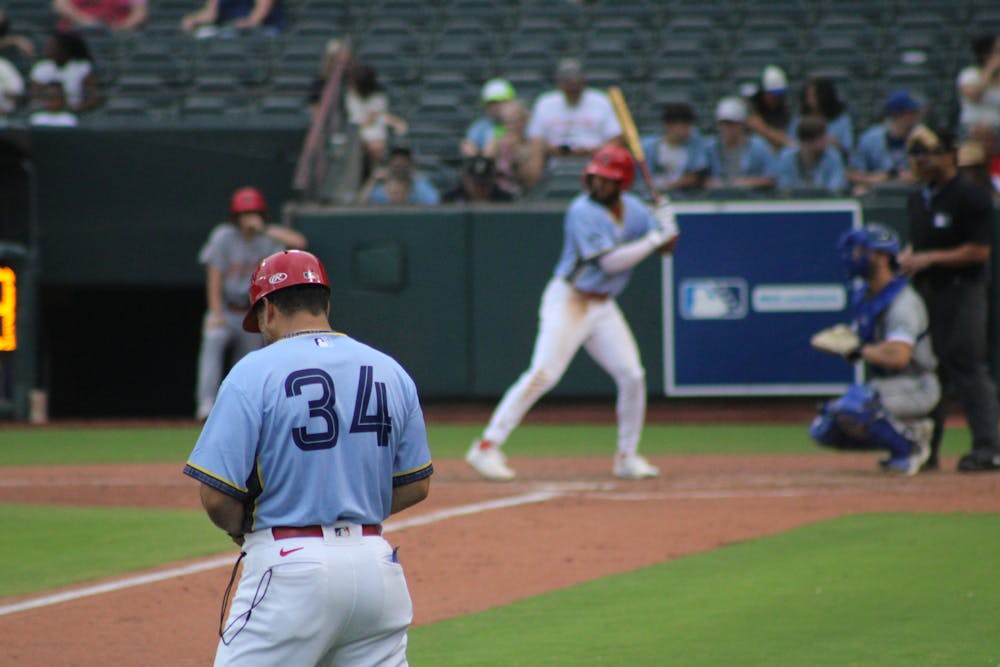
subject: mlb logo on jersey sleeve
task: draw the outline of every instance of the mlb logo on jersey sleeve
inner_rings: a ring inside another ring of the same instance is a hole
[[[691,320],[702,319],[741,319],[747,316],[748,288],[745,280],[738,278],[707,278],[705,279],[691,279],[682,281],[680,287],[680,313],[682,318]]]

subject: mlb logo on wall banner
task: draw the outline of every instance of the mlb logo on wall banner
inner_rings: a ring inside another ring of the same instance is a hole
[[[860,368],[852,368],[837,358],[816,353],[808,343],[813,332],[836,323],[849,321],[846,277],[835,245],[843,231],[861,226],[860,203],[841,199],[677,204],[677,219],[683,234],[676,253],[663,259],[663,340],[665,392],[678,396],[823,395],[843,392],[850,383],[860,380]]]

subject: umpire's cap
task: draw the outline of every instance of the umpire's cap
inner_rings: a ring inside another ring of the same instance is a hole
[[[285,250],[273,254],[260,261],[251,278],[249,290],[250,306],[243,320],[243,330],[255,333],[260,332],[254,310],[256,305],[261,299],[274,292],[289,287],[306,284],[315,284],[329,288],[329,281],[324,267],[316,256],[306,251],[296,250]]]

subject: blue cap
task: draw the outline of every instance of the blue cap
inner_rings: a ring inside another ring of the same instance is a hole
[[[905,90],[900,89],[893,92],[888,96],[885,107],[885,113],[889,115],[897,113],[909,112],[918,110],[922,108],[922,104]]]

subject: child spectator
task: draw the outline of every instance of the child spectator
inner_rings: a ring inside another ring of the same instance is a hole
[[[869,186],[885,183],[912,183],[914,179],[911,172],[909,158],[906,152],[906,142],[912,130],[921,120],[922,104],[905,90],[895,90],[888,96],[885,107],[886,120],[866,130],[860,137],[848,163],[848,178],[854,186],[853,195],[863,194]]]
[[[787,77],[783,69],[774,65],[769,65],[763,70],[759,88],[749,99],[751,110],[746,122],[747,128],[766,139],[774,153],[793,142],[789,136],[788,131],[791,115],[787,102]]]
[[[465,165],[460,183],[453,189],[445,193],[443,200],[450,203],[512,202],[514,197],[497,184],[495,165],[492,159],[482,156],[478,156],[467,160]]]
[[[839,150],[830,144],[827,134],[827,124],[821,115],[807,115],[802,118],[797,128],[798,145],[785,147],[778,156],[776,168],[778,190],[792,190],[796,188],[823,188],[834,194],[842,192],[847,184],[844,163]]]
[[[696,118],[693,108],[688,103],[669,103],[664,106],[661,118],[664,132],[659,136],[646,137],[641,143],[652,174],[655,187],[661,190],[675,190],[697,188],[703,185],[708,169],[708,165],[704,140],[695,125]]]
[[[813,114],[821,116],[826,122],[826,130],[829,143],[840,151],[844,159],[848,156],[854,145],[854,133],[852,120],[845,103],[840,99],[834,81],[824,77],[816,77],[807,81],[802,90],[800,101],[800,112],[792,119],[787,133],[793,137],[797,136],[799,123],[804,116]]]
[[[483,85],[480,96],[484,107],[485,113],[470,124],[463,139],[460,144],[460,152],[463,157],[472,157],[483,153],[489,142],[504,135],[504,126],[502,118],[502,111],[506,104],[516,98],[515,88],[505,79],[496,78],[488,81]]]
[[[512,100],[505,103],[500,111],[504,129],[501,136],[495,137],[488,142],[483,152],[484,156],[494,159],[498,185],[518,198],[533,188],[541,176],[544,164],[538,159],[526,134],[526,128],[529,112],[527,107],[521,100]]]
[[[745,102],[737,97],[724,97],[719,102],[716,109],[718,136],[710,138],[706,144],[706,153],[709,169],[709,176],[705,187],[714,188],[724,187],[745,188],[769,188],[775,184],[775,160],[769,145],[761,136],[747,133],[747,110]]]
[[[388,140],[388,132],[391,127],[397,135],[404,135],[409,128],[405,121],[389,112],[388,98],[378,80],[377,73],[373,68],[363,63],[355,62],[350,69],[345,97],[345,105],[347,113],[347,121],[358,126],[364,149],[363,179],[367,177],[375,167],[381,164],[385,158]]]
[[[32,105],[36,111],[32,116],[32,124],[45,125],[75,126],[78,122],[77,114],[95,108],[102,103],[91,55],[85,41],[75,33],[53,32],[47,41],[44,50],[44,58],[33,66],[30,74]]]

